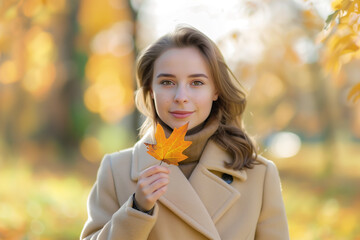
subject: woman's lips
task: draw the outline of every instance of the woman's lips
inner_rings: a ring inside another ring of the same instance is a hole
[[[185,111],[172,111],[174,112],[169,112],[176,118],[186,118],[190,116],[193,112]]]

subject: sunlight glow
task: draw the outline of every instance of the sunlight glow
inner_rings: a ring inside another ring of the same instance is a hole
[[[250,61],[257,61],[262,54],[263,48],[262,37],[260,36],[266,29],[272,16],[269,7],[264,2],[259,0],[253,1],[243,1],[231,0],[220,3],[215,0],[204,0],[194,1],[190,0],[178,1],[154,0],[149,0],[144,3],[139,11],[138,44],[140,49],[144,48],[157,38],[173,30],[176,25],[190,25],[198,29],[203,32],[213,40],[218,43],[226,59],[235,58]],[[228,39],[227,36],[235,36],[236,34],[238,38]],[[242,51],[235,51],[241,47]]]
[[[98,33],[93,39],[91,43],[91,49],[94,53],[99,54],[103,54],[110,53],[118,57],[125,55],[130,54],[133,48],[132,37],[131,32],[132,26],[131,22],[126,22],[125,21],[116,23],[109,29],[104,30]]]
[[[280,132],[275,134],[271,140],[270,147],[270,152],[277,157],[282,158],[288,158],[296,155],[299,151],[301,147],[301,141],[299,137],[295,134],[291,132]]]

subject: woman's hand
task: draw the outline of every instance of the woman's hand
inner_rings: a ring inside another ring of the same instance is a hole
[[[166,192],[169,181],[169,169],[166,167],[157,165],[146,169],[142,172],[140,174],[136,189],[135,196],[136,205],[142,209],[140,210],[147,211],[151,210],[154,206],[157,200]]]

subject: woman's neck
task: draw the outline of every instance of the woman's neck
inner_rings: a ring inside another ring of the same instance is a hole
[[[203,150],[209,138],[215,133],[218,128],[219,124],[219,119],[215,116],[211,116],[202,123],[194,127],[188,131],[185,137],[185,141],[192,141],[192,145],[191,145],[183,152],[188,158],[179,163],[184,164],[191,162],[198,161]],[[165,134],[167,138],[171,135],[173,129],[167,125],[160,119],[158,119],[159,124],[164,128]]]
[[[201,131],[204,127],[208,121],[209,117],[202,123],[188,130],[187,131],[186,136],[189,136],[197,133]],[[157,118],[157,122],[165,129],[168,131],[165,131],[166,137],[170,137],[168,136],[173,132],[173,128],[172,128],[169,126],[159,118]]]

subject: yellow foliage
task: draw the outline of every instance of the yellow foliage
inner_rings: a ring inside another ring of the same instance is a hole
[[[103,29],[108,27],[115,22],[130,19],[130,15],[127,9],[117,9],[110,5],[110,1],[92,0],[82,0],[80,3],[80,7],[79,11],[78,20],[85,35],[92,37],[98,32]]]
[[[104,121],[113,123],[119,121],[126,115],[132,113],[134,106],[133,93],[134,89],[133,74],[133,65],[134,59],[132,51],[131,23],[129,28],[124,27],[129,23],[130,16],[129,11],[125,6],[124,1],[120,1],[114,7],[114,3],[110,1],[92,0],[80,1],[78,20],[81,27],[81,33],[78,39],[80,45],[89,45],[93,46],[89,49],[89,58],[85,68],[85,73],[88,86],[84,94],[84,98],[85,106],[91,111],[98,114]],[[119,34],[123,36],[128,35],[128,43],[118,42],[113,47],[114,40]],[[110,44],[112,48],[111,51],[95,51],[100,44],[104,49],[108,49]],[[116,26],[122,26],[123,33],[115,32],[109,31],[114,28],[118,30]],[[124,47],[124,49],[119,48]]]
[[[349,4],[350,0],[334,0],[331,5],[334,10],[338,10],[343,9]]]
[[[360,99],[360,83],[359,83],[355,85],[350,91],[348,95],[348,100],[354,99],[353,100],[353,102],[355,102]]]
[[[13,61],[6,61],[1,65],[0,66],[0,82],[4,84],[7,84],[15,82],[18,80],[18,77],[16,63]]]
[[[41,0],[25,0],[22,5],[22,9],[23,13],[26,17],[32,17],[37,14],[42,10],[43,6],[43,1]]]
[[[50,91],[50,90],[55,80],[56,73],[55,66],[52,64],[48,64],[48,65],[30,68],[27,72],[23,80],[22,85],[24,89],[33,94],[34,97],[42,99],[44,97],[51,92]]]
[[[355,0],[336,0],[332,2],[332,6],[335,11],[332,15],[330,15],[327,21],[327,25],[323,32],[319,36],[319,40],[324,42],[325,48],[323,55],[323,64],[326,72],[330,74],[335,79],[337,79],[344,65],[356,59],[360,59],[360,9],[360,2]],[[357,94],[360,94],[360,88],[356,87],[353,87],[348,95],[348,99],[353,98],[353,103],[360,99]]]
[[[131,69],[131,58],[126,56],[120,57],[116,57],[110,54],[102,55],[97,55],[93,54],[90,58],[86,66],[86,77],[90,84],[90,85],[85,92],[84,101],[87,108],[91,111],[99,114],[106,122],[116,122],[133,110],[134,103],[133,98],[133,87]]]

